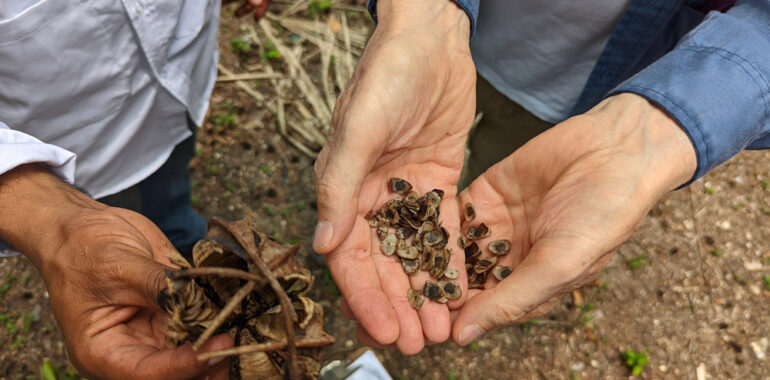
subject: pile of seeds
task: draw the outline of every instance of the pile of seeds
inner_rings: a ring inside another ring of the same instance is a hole
[[[491,230],[483,223],[469,227],[466,233],[458,238],[458,244],[460,248],[464,249],[465,255],[465,266],[468,277],[468,283],[469,289],[484,289],[487,276],[490,272],[498,280],[502,280],[512,273],[512,269],[508,266],[496,265],[499,257],[506,255],[510,251],[511,243],[509,240],[497,240],[493,241],[488,244],[488,250],[491,256],[481,259],[482,251],[476,241],[491,236]],[[475,219],[476,215],[475,209],[471,203],[466,203],[463,208],[463,224],[466,225],[470,223]]]
[[[435,189],[422,196],[412,190],[411,183],[399,178],[390,178],[389,189],[399,196],[389,201],[377,212],[370,212],[366,217],[371,227],[375,228],[381,243],[381,250],[387,256],[394,256],[402,265],[405,272],[412,277],[422,270],[427,272],[438,281],[426,281],[422,291],[410,289],[407,295],[411,306],[415,309],[419,309],[426,298],[441,303],[460,298],[462,293],[459,285],[453,281],[459,277],[459,273],[456,269],[448,268],[453,249],[446,247],[450,237],[448,231],[440,224],[440,204],[444,195],[443,190]]]

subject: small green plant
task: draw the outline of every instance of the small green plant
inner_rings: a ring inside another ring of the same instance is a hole
[[[214,175],[218,174],[220,170],[219,166],[215,164],[211,164],[206,167],[206,173],[210,175]]]
[[[239,55],[246,53],[252,52],[252,46],[243,39],[235,37],[231,37],[230,41],[231,43],[231,48],[233,53]]]
[[[646,354],[642,352],[637,352],[631,349],[630,349],[622,353],[622,356],[625,363],[631,371],[632,375],[637,376],[641,375],[643,371],[645,366],[649,365],[649,360]]]
[[[11,289],[16,280],[16,277],[11,274],[8,274],[5,279],[4,283],[0,287],[0,298],[4,297]]]
[[[581,322],[584,326],[588,326],[594,318],[594,316],[590,314],[583,314],[581,318]]]
[[[235,115],[229,112],[227,113],[219,113],[214,115],[214,125],[218,127],[224,127],[231,126],[235,124]]]
[[[23,338],[20,334],[20,336],[17,336],[13,343],[11,344],[10,349],[15,350],[16,350],[23,347]]]
[[[331,1],[325,0],[312,0],[309,6],[309,10],[312,16],[318,16],[322,11],[326,11],[327,10],[331,7],[332,3]]]
[[[194,206],[199,206],[201,203],[201,199],[197,196],[193,195],[192,197],[191,195],[191,204]]]
[[[732,208],[733,210],[738,211],[742,209],[743,205],[739,203],[737,203],[732,206]]]
[[[295,207],[296,207],[296,210],[299,211],[303,210],[306,206],[306,205],[304,201],[298,201]]]
[[[64,368],[61,366],[56,366],[52,365],[49,359],[44,359],[44,360],[41,366],[41,375],[44,380],[84,380],[86,379],[79,375],[77,371],[71,368]]]
[[[770,275],[764,275],[763,278],[763,284],[765,289],[769,291],[770,291]]]
[[[716,257],[720,257],[724,256],[724,252],[722,250],[718,249],[712,249],[710,252],[710,254]]]
[[[587,302],[585,303],[579,307],[580,311],[584,313],[595,309],[595,304],[590,302]]]
[[[281,215],[284,216],[288,215],[291,211],[292,209],[288,207],[285,207],[281,209],[280,212]]]
[[[768,190],[770,190],[770,180],[766,179],[762,179],[761,181],[760,179],[760,183],[763,189],[767,191]]]
[[[710,186],[705,186],[704,189],[704,193],[709,194],[709,195],[714,193],[714,188]]]
[[[528,332],[532,326],[537,325],[539,321],[537,318],[533,318],[521,324],[520,327],[522,331]]]
[[[264,174],[269,175],[271,174],[271,168],[266,165],[262,165],[260,169]]]
[[[323,280],[324,283],[327,291],[335,295],[341,295],[340,291],[339,290],[336,285],[329,269],[325,269],[324,271]]]
[[[276,59],[281,57],[281,53],[277,49],[276,45],[269,39],[265,39],[263,46],[263,49],[261,53],[263,60],[267,61],[272,59]]]
[[[470,349],[473,351],[477,351],[479,347],[478,342],[478,340],[474,341],[470,344]]]
[[[628,260],[628,265],[631,270],[637,270],[643,267],[647,264],[647,260],[645,256],[643,254],[632,259]]]
[[[274,209],[270,206],[265,206],[265,208],[264,208],[266,213],[271,216],[274,215]],[[276,240],[278,240],[277,238]]]

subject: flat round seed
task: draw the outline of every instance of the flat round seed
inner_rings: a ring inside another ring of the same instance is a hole
[[[406,274],[410,275],[414,275],[415,274],[419,271],[420,267],[420,261],[418,260],[403,259],[402,261],[402,265],[404,270]]]
[[[452,268],[448,268],[444,273],[444,277],[448,279],[455,279],[459,278],[459,273],[456,269]]]
[[[435,300],[445,295],[437,284],[429,280],[428,279],[425,283],[423,291],[423,295],[427,298],[431,300]]]
[[[500,281],[509,276],[512,272],[512,268],[511,268],[507,266],[502,266],[498,265],[493,268],[492,272],[495,278]]]
[[[419,256],[419,252],[416,247],[412,246],[408,246],[407,248],[406,246],[401,248],[397,249],[397,255],[402,258],[405,259],[414,260],[418,258]]]
[[[475,219],[476,215],[475,209],[471,203],[465,203],[463,216],[466,223],[472,222]]]
[[[497,257],[494,257],[494,256],[487,259],[484,259],[477,262],[474,266],[474,271],[478,273],[482,273],[487,271],[495,265],[497,261]]]
[[[492,242],[488,244],[488,249],[493,255],[497,256],[501,256],[506,254],[510,251],[511,247],[511,242],[508,240],[502,239],[504,240],[497,240]]]
[[[447,298],[452,300],[459,299],[462,294],[461,288],[456,282],[452,281],[440,281],[438,284]]]
[[[464,235],[460,235],[457,242],[458,246],[462,249],[464,249],[468,246],[468,242]]]
[[[407,193],[412,189],[412,185],[404,179],[394,177],[390,179],[390,187],[391,191],[398,194],[403,195]]]
[[[387,256],[391,256],[395,253],[397,244],[397,239],[394,233],[388,233],[386,237],[382,240],[381,245],[381,249],[383,253]]]
[[[424,297],[420,292],[410,288],[408,291],[408,299],[410,304],[415,310],[419,310],[422,305],[424,302]]]
[[[465,258],[466,262],[472,261],[479,257],[481,255],[481,251],[477,243],[473,242],[471,244],[467,246],[464,250],[465,254]]]
[[[471,227],[468,230],[466,236],[469,240],[478,240],[490,236],[491,231],[483,222],[479,226]]]
[[[442,238],[440,232],[435,230],[434,230],[426,232],[423,236],[423,244],[426,246],[433,246],[437,244]]]

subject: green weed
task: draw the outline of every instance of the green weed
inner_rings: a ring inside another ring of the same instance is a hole
[[[646,354],[642,352],[637,352],[631,349],[630,349],[622,353],[622,356],[625,363],[631,371],[632,375],[637,376],[641,375],[643,371],[645,366],[649,365],[649,360]]]

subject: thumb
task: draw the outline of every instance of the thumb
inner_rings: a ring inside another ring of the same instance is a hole
[[[453,338],[459,345],[467,345],[485,333],[512,323],[521,322],[548,311],[562,293],[584,273],[586,266],[579,261],[581,254],[573,253],[568,257],[560,253],[566,251],[549,249],[540,243],[533,246],[525,260],[517,266],[511,274],[492,288],[483,291],[469,299],[460,311],[453,328]]]
[[[318,219],[313,240],[313,248],[317,253],[325,254],[332,251],[347,237],[354,225],[359,206],[359,194],[364,180],[382,151],[380,140],[375,134],[369,133],[369,128],[350,127],[350,123],[346,123],[334,137],[331,136],[316,162],[316,188],[318,203]]]

